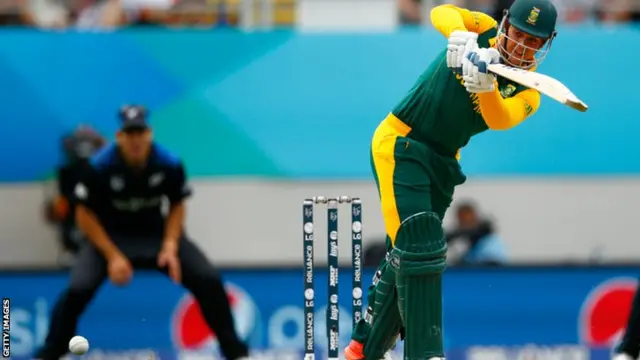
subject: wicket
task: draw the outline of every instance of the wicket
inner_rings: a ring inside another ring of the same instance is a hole
[[[319,196],[303,200],[303,243],[304,277],[304,290],[305,360],[315,360],[315,344],[314,339],[315,321],[314,250],[314,204],[327,204],[327,227],[328,281],[328,296],[326,318],[328,345],[329,343],[328,356],[329,360],[338,360],[340,352],[339,335],[339,318],[338,285],[339,281],[338,224],[338,212],[339,204],[351,204],[351,255],[352,277],[352,308],[353,326],[362,318],[363,299],[362,280],[362,204],[360,199],[347,196],[333,197]]]

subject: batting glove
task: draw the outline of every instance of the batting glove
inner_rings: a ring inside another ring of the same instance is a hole
[[[499,64],[500,57],[499,52],[493,48],[484,48],[470,53],[463,59],[462,71],[465,88],[466,88],[468,92],[475,93],[491,92],[495,90],[495,84],[496,76],[488,72],[488,64]]]
[[[446,58],[447,66],[456,72],[461,74],[463,61],[467,54],[478,49],[477,40],[478,34],[471,32],[455,30],[450,34],[448,41]]]

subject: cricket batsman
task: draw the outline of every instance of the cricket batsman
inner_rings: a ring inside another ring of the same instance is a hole
[[[446,243],[441,222],[452,200],[455,187],[467,181],[458,161],[459,151],[474,136],[487,130],[507,130],[515,127],[537,111],[540,104],[540,93],[489,73],[486,65],[498,63],[533,71],[546,57],[556,35],[557,12],[551,0],[516,0],[505,14],[499,26],[490,16],[449,5],[436,6],[431,13],[431,20],[436,29],[448,39],[447,49],[443,50],[420,77],[405,97],[380,124],[374,134],[371,146],[371,162],[380,197],[390,251],[378,270],[368,296],[369,307],[365,316],[354,329],[351,343],[345,350],[346,360],[380,360],[393,347],[401,331],[404,336],[404,360],[444,359],[442,328],[442,295],[441,276],[445,269]]]

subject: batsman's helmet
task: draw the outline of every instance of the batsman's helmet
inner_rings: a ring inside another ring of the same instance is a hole
[[[557,11],[551,0],[516,0],[508,10],[508,20],[510,24],[523,31],[534,36],[544,39],[548,39],[555,35],[555,29],[557,18]]]
[[[546,40],[544,45],[541,49],[536,49],[534,62],[523,59],[519,59],[523,68],[530,68],[535,66],[543,61],[551,47],[553,41],[556,36],[557,11],[551,0],[515,0],[509,9],[505,11],[498,33],[499,40],[498,45],[500,51],[504,56],[506,52],[505,46],[506,40],[510,39],[507,34],[508,26],[512,26],[521,31],[536,37]],[[527,47],[524,43],[522,46]],[[513,59],[509,62],[513,63]]]

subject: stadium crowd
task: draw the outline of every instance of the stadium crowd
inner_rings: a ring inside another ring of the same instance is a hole
[[[640,2],[633,0],[555,0],[556,5],[559,10],[561,18],[564,22],[574,23],[588,21],[617,22],[624,22],[640,20]],[[503,10],[507,8],[512,4],[514,0],[463,0],[458,2],[463,6],[490,14],[497,19],[501,19]]]
[[[239,0],[86,0],[1,0],[0,5],[0,25],[11,26],[20,26],[57,29],[71,28],[88,29],[109,29],[130,26],[212,26],[236,25],[238,21],[238,8]]]
[[[157,25],[164,26],[238,26],[243,0],[1,0],[0,5],[0,25],[11,26],[21,26],[59,29],[64,28],[105,29],[127,26]],[[594,21],[620,23],[640,20],[640,2],[633,0],[556,0],[563,21],[571,23]],[[507,8],[513,0],[397,0],[402,22],[406,24],[422,24],[430,7],[446,2],[488,13],[500,20],[503,9]],[[269,2],[274,8],[274,24],[279,25],[294,25],[296,0],[249,0],[255,3]]]

